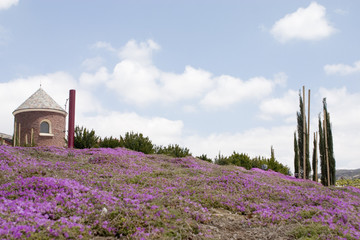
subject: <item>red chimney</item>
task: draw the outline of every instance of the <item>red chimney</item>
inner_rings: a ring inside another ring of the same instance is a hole
[[[74,148],[74,134],[75,126],[74,128],[75,122],[75,97],[76,91],[73,89],[72,88],[69,92],[69,108],[68,133],[68,148]]]

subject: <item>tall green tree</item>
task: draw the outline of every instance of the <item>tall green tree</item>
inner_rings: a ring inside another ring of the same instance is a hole
[[[335,185],[336,181],[336,177],[335,173],[336,169],[336,164],[334,155],[333,150],[333,141],[331,124],[330,119],[330,115],[327,110],[326,97],[323,100],[323,108],[324,116],[323,116],[326,121],[326,126],[322,125],[321,115],[319,115],[319,145],[321,165],[321,181],[323,185],[327,186],[329,181],[329,185]],[[330,175],[328,180],[327,172],[328,168],[327,167],[327,163],[326,156],[328,157],[329,165],[329,171]],[[327,137],[325,139],[325,132]],[[324,142],[327,141],[327,145],[326,142]],[[326,131],[325,130],[326,127]]]
[[[304,106],[302,97],[300,91],[299,96],[299,104],[300,110],[297,114],[297,121],[298,141],[297,141],[299,152],[300,167],[299,172],[301,177],[303,177],[303,170],[304,172],[303,166],[303,162],[304,156],[305,154],[306,168],[306,179],[309,179],[310,174],[311,170],[311,166],[309,156],[309,146],[310,145],[305,143],[304,134],[304,132],[306,137],[307,135],[307,130],[306,117],[304,117]],[[305,149],[305,153],[304,150],[304,143],[305,145]],[[305,125],[304,123],[304,118],[305,119]]]
[[[327,186],[328,185],[327,168],[325,148],[325,138],[322,125],[321,115],[319,113],[319,119],[318,123],[319,127],[319,147],[320,161],[321,179],[321,183],[325,186]]]
[[[297,141],[296,130],[294,133],[294,162],[295,176],[296,178],[300,178],[301,176],[299,174],[299,167],[300,163],[299,160],[300,162],[299,155],[299,149]]]
[[[317,176],[318,167],[317,160],[317,140],[318,139],[314,138],[313,145],[313,150],[312,161],[313,177],[313,181],[318,181]]]
[[[273,146],[271,146],[271,156],[268,162],[268,168],[273,170],[275,171],[279,171],[278,166],[275,159],[275,155]]]

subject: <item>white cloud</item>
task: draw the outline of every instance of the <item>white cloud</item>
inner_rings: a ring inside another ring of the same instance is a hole
[[[138,43],[134,40],[130,40],[119,52],[119,57],[122,59],[130,60],[135,61],[142,64],[151,64],[152,62],[152,53],[155,51],[160,49],[160,46],[152,40],[150,39],[145,42],[142,42]]]
[[[104,63],[105,62],[103,58],[99,57],[94,57],[96,58],[89,58],[84,60],[81,65],[88,71],[96,70],[101,67]]]
[[[221,107],[225,107],[235,103],[249,99],[261,99],[270,93],[273,89],[275,85],[285,86],[287,77],[283,72],[275,75],[273,80],[269,80],[262,77],[257,77],[244,81],[240,79],[225,75],[218,77],[213,77],[211,73],[201,69],[197,69],[187,65],[183,73],[176,73],[166,72],[159,69],[152,63],[152,55],[155,50],[161,49],[159,45],[151,40],[139,43],[131,39],[121,50],[116,50],[121,58],[120,62],[116,65],[112,73],[108,73],[106,69],[102,68],[94,74],[86,73],[81,75],[80,82],[89,86],[94,86],[98,83],[104,83],[111,90],[116,92],[120,100],[139,106],[149,105],[155,103],[167,104],[181,101],[194,100],[201,105],[207,108],[215,109]],[[100,47],[112,48],[109,43],[98,42],[96,45]]]
[[[129,103],[140,105],[144,105],[158,100],[161,95],[158,83],[158,79],[160,75],[160,71],[156,67],[152,65],[147,65],[145,66],[137,62],[130,60],[123,60],[115,66],[112,78],[107,84],[108,88],[115,90],[119,95],[119,97],[123,99]]]
[[[292,90],[288,90],[288,92],[286,92],[282,98],[277,98],[265,99],[265,100],[261,102],[260,107],[261,113],[261,117],[265,119],[270,119],[275,115],[285,116],[293,115],[295,116],[295,114],[298,108],[299,94],[299,92]],[[293,118],[296,120],[295,117]]]
[[[175,143],[179,142],[182,133],[183,125],[183,121],[174,121],[159,117],[155,117],[149,118],[140,116],[135,113],[108,112],[92,117],[81,117],[81,122],[86,126],[91,129],[91,128],[96,129],[96,133],[102,137],[109,136],[113,136],[118,138],[121,134],[123,136],[127,132],[138,132],[144,134],[144,136],[148,136],[153,143],[159,145],[166,145],[170,143]]]
[[[82,85],[91,87],[104,83],[108,80],[110,76],[106,68],[105,67],[101,67],[95,74],[83,73],[81,75],[79,80]]]
[[[343,64],[337,64],[325,65],[324,67],[324,71],[329,75],[336,74],[343,75],[347,75],[356,73],[360,72],[360,61],[354,62],[354,65],[352,66],[347,65]]]
[[[197,112],[197,110],[196,106],[192,105],[186,105],[184,106],[183,106],[182,110],[186,113],[193,113]]]
[[[0,3],[0,10],[5,10],[10,8],[10,7],[18,4],[19,0],[1,0]]]
[[[205,107],[214,109],[218,108],[227,107],[238,102],[250,99],[258,99],[262,98],[266,96],[272,91],[275,84],[272,80],[269,80],[262,77],[258,77],[252,78],[246,81],[226,75],[223,75],[215,79],[216,83],[214,88],[207,93],[200,103]]]
[[[111,76],[106,77],[106,74],[101,74],[98,72],[95,74],[85,74],[81,77],[82,82],[106,82],[107,86],[118,94],[120,99],[136,105],[144,105],[156,102],[171,102],[184,99],[192,98],[200,94],[211,85],[210,73],[199,69],[195,69],[189,66],[186,67],[184,73],[178,74],[164,72],[160,70],[152,64],[152,53],[161,47],[151,39],[144,42],[138,43],[132,39],[120,50],[116,50],[122,60],[116,65]],[[96,44],[99,47],[112,48],[110,44],[101,42]],[[101,77],[100,81],[96,80]]]
[[[117,52],[117,51],[110,43],[102,41],[99,41],[92,45],[92,48],[95,48],[104,49],[111,52]]]
[[[196,69],[190,66],[186,66],[183,74],[178,74],[162,72],[160,80],[162,85],[161,90],[164,100],[169,101],[175,101],[183,99],[200,98],[204,92],[212,87],[214,82],[211,78],[211,73],[200,69]]]
[[[187,99],[200,98],[204,92],[212,86],[213,82],[210,73],[200,69],[197,69],[187,66],[182,74],[163,72],[151,64],[145,64],[132,60],[124,60],[116,65],[112,77],[107,83],[109,88],[115,90],[119,95],[123,99],[129,103],[140,105],[149,104],[155,102],[172,102]]]
[[[282,72],[280,72],[274,75],[274,80],[275,84],[279,85],[283,87],[285,87],[287,82],[288,77],[286,73]]]
[[[288,14],[279,20],[275,23],[270,31],[273,36],[279,41],[283,43],[294,39],[307,40],[319,40],[325,38],[329,36],[335,32],[335,28],[331,26],[329,22],[326,18],[326,11],[325,7],[313,1],[307,8],[300,8],[295,12]]]

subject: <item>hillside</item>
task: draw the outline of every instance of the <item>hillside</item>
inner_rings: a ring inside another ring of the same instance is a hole
[[[351,179],[360,178],[360,169],[350,169],[352,170],[344,169],[340,169],[336,170],[336,178],[339,179],[343,178],[347,179]]]
[[[327,188],[317,183],[297,179],[274,172],[255,169],[249,171],[235,166],[219,166],[190,157],[181,159],[158,155],[148,155],[123,149],[92,149],[84,150],[42,147],[34,148],[16,148],[0,146],[0,239],[82,239],[276,239],[341,239],[360,239],[360,189],[351,187],[337,188],[333,187]]]

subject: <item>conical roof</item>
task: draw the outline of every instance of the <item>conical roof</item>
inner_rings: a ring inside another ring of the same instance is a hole
[[[32,95],[13,112],[13,116],[14,115],[21,112],[34,111],[50,111],[55,112],[62,113],[66,115],[67,114],[65,110],[58,104],[41,88],[40,88]]]

